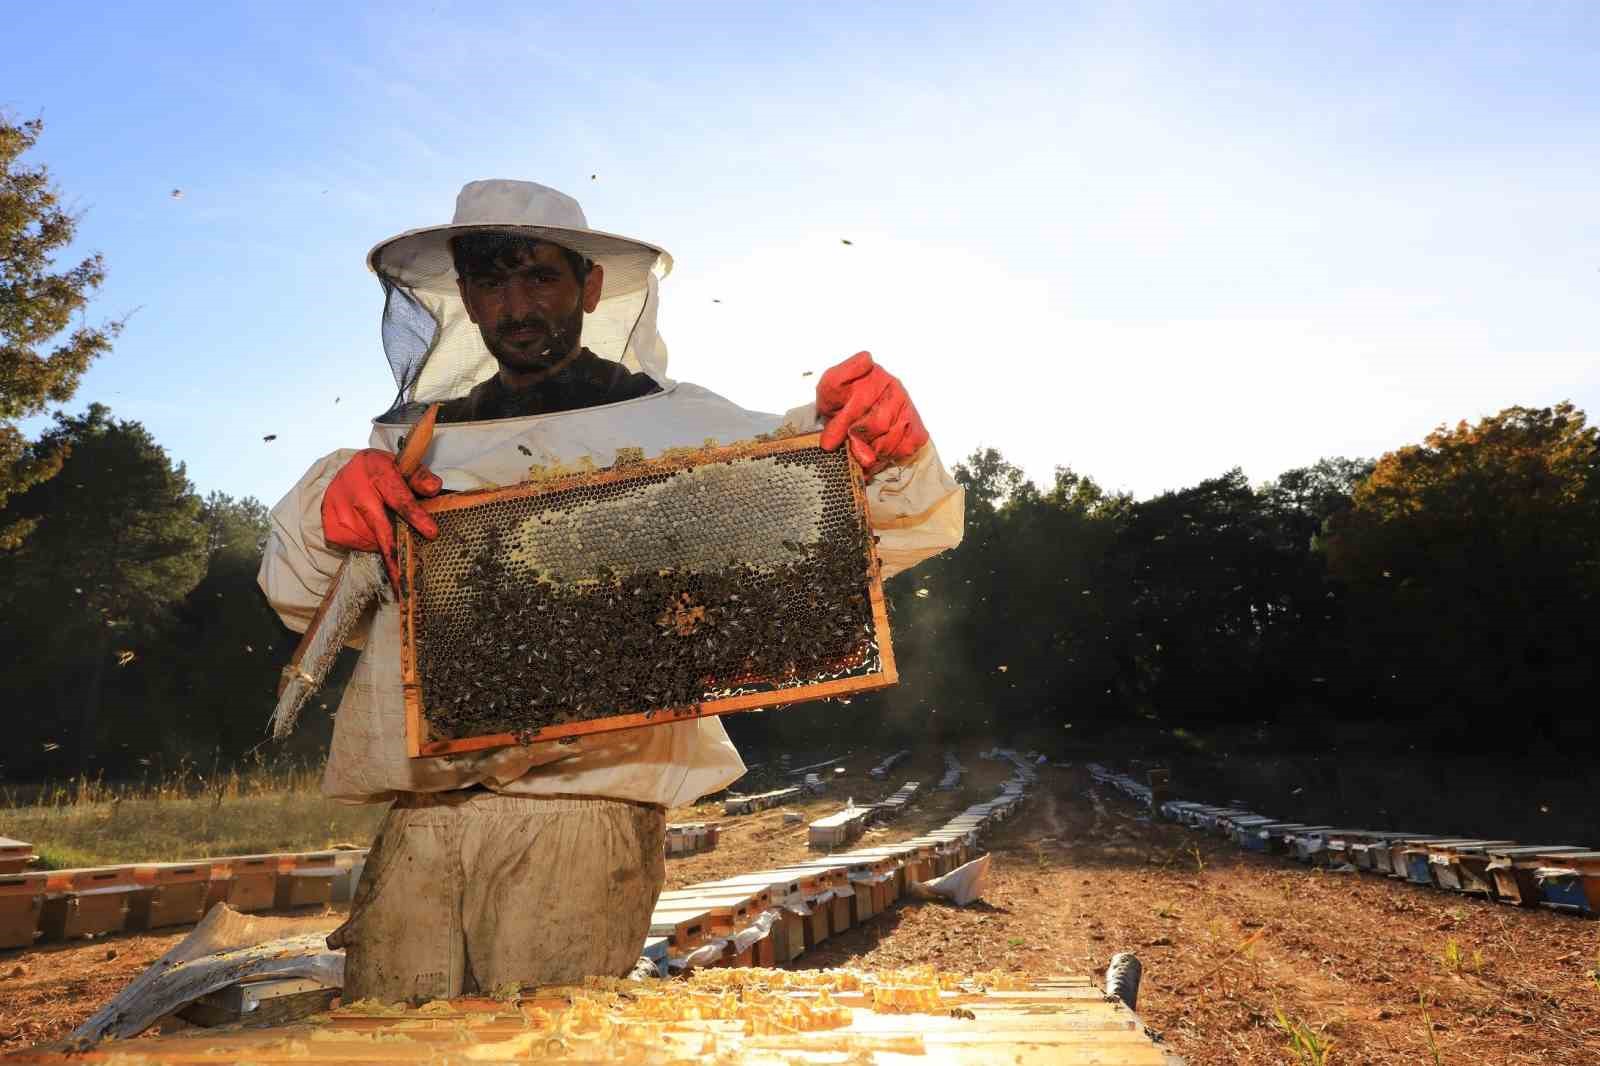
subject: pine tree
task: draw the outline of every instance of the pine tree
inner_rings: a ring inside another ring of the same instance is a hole
[[[123,322],[117,321],[90,326],[80,316],[105,277],[103,261],[97,253],[64,270],[56,270],[55,255],[74,239],[79,218],[65,209],[45,167],[24,165],[20,158],[35,145],[44,127],[39,119],[15,123],[0,114],[0,507],[12,496],[58,473],[64,457],[61,453],[32,447],[15,422],[42,412],[48,404],[70,401],[85,370],[96,357],[108,351]],[[28,521],[12,520],[0,525],[0,550],[16,547],[33,527]]]

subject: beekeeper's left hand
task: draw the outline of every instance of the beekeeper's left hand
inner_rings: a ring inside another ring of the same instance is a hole
[[[827,420],[820,439],[821,448],[832,451],[848,439],[851,452],[868,474],[907,460],[928,442],[929,436],[902,382],[874,363],[870,352],[862,351],[824,373],[818,383],[816,400],[818,415]]]

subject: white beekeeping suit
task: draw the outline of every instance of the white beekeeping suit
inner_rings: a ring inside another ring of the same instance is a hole
[[[605,268],[600,305],[584,318],[582,346],[656,381],[661,391],[625,401],[546,415],[438,424],[424,461],[450,492],[526,481],[530,465],[611,464],[621,448],[642,448],[647,458],[673,447],[699,447],[709,438],[729,444],[789,425],[805,432],[820,428],[813,404],[779,415],[748,411],[701,387],[668,379],[665,346],[655,329],[658,282],[672,266],[668,254],[647,244],[589,230],[575,201],[531,182],[474,182],[463,189],[452,225],[410,232],[376,247],[369,260],[385,286],[384,341],[402,395],[392,412],[375,420],[368,446],[395,452],[422,404],[461,396],[498,369],[458,294],[447,239],[457,233],[486,229],[528,232],[577,251]],[[398,610],[386,601],[365,632],[362,654],[339,707],[322,790],[335,799],[358,803],[397,800],[396,810],[417,808],[419,794],[488,790],[503,797],[587,797],[666,807],[690,802],[737,780],[745,768],[717,717],[448,756],[410,759],[406,753]],[[303,632],[320,603],[346,551],[323,540],[320,502],[331,480],[356,452],[345,449],[318,460],[274,509],[258,583],[289,628]],[[907,464],[882,471],[868,484],[869,511],[887,576],[960,542],[964,499],[930,443]],[[459,992],[460,982],[450,976],[414,988],[429,995]]]

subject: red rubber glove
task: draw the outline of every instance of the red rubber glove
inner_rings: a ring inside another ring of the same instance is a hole
[[[400,589],[395,537],[390,511],[397,513],[419,534],[430,540],[438,535],[437,522],[417,504],[417,497],[431,497],[442,491],[442,480],[423,466],[405,480],[398,471],[395,455],[378,448],[361,450],[336,474],[325,493],[321,505],[324,539],[331,544],[357,551],[380,552],[395,591]]]
[[[816,399],[818,414],[827,420],[819,441],[823,450],[835,450],[848,437],[852,454],[869,475],[891,464],[910,459],[930,438],[902,383],[874,362],[870,353],[863,351],[825,372],[818,383]]]

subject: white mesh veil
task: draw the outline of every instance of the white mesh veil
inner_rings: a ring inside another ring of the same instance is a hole
[[[664,250],[638,241],[589,229],[578,202],[556,191],[533,183],[495,180],[469,183],[458,197],[454,221],[449,225],[410,231],[376,246],[367,258],[385,292],[381,338],[399,390],[392,414],[408,405],[457,398],[494,373],[497,366],[459,297],[449,240],[472,231],[517,232],[566,247],[596,262],[605,272],[598,308],[584,317],[581,343],[597,355],[666,384],[667,351],[656,325],[660,279],[670,271],[673,260]]]

